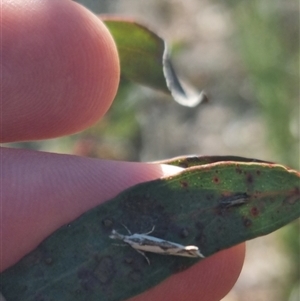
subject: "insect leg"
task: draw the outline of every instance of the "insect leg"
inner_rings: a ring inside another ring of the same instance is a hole
[[[125,229],[127,230],[130,235],[132,235],[131,231],[123,224],[122,224]]]
[[[149,259],[145,254],[145,253],[137,249],[134,249],[143,256],[146,260],[149,265],[150,265],[150,260]]]
[[[143,233],[143,235],[147,235],[152,233],[154,231],[155,227],[154,225],[151,230],[149,232]]]

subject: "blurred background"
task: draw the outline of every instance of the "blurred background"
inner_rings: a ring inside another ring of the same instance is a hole
[[[235,155],[277,162],[300,170],[300,147],[299,142],[300,128],[299,77],[299,2],[295,0],[226,0],[143,0],[77,0],[96,14],[115,14],[133,18],[148,26],[167,41],[177,73],[201,90],[205,89],[211,102],[192,109],[183,107],[174,102],[170,97],[144,87],[122,81],[117,97],[106,116],[93,127],[76,135],[44,141],[9,144],[9,146],[117,160],[138,161],[152,161],[190,154],[207,155]],[[233,290],[221,301],[287,301],[300,301],[300,220],[270,235],[247,242],[247,258],[241,275]]]

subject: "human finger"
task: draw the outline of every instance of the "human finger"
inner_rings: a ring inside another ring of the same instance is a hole
[[[5,142],[43,139],[66,135],[83,130],[96,122],[108,109],[116,93],[119,80],[119,62],[116,47],[109,32],[99,18],[77,3],[67,0],[25,0],[23,1],[3,1],[1,8],[1,54],[2,58],[1,97],[1,142]]]
[[[15,263],[34,248],[59,227],[72,221],[91,208],[112,198],[125,189],[136,184],[154,179],[178,171],[177,167],[154,164],[125,162],[101,160],[68,155],[55,154],[17,149],[0,148],[2,162],[1,171],[1,235],[2,250],[1,261],[3,270]]]

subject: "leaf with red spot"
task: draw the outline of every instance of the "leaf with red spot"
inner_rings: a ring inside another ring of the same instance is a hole
[[[89,211],[70,224],[61,228],[40,244],[38,248],[26,256],[18,263],[1,274],[0,288],[7,301],[52,300],[82,300],[99,301],[124,300],[140,293],[156,285],[173,274],[191,266],[202,259],[160,255],[153,253],[147,253],[151,265],[131,247],[118,247],[109,237],[112,229],[125,234],[124,224],[134,233],[144,233],[156,227],[151,235],[184,245],[196,245],[206,257],[242,242],[275,231],[300,216],[300,173],[280,165],[243,158],[234,157],[236,161],[231,161],[229,157],[194,157],[169,160],[169,164],[191,166],[176,175],[140,184],[125,191],[113,199]]]

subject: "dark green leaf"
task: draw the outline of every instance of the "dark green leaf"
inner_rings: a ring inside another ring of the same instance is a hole
[[[115,40],[119,54],[121,66],[121,75],[130,80],[162,91],[171,94],[176,101],[182,105],[186,106],[193,107],[208,99],[203,92],[200,93],[186,84],[183,86],[176,74],[171,62],[166,45],[163,39],[153,32],[144,26],[133,21],[112,19],[103,19]]]
[[[191,167],[174,176],[140,184],[128,189],[112,200],[88,212],[70,224],[61,228],[43,242],[39,247],[1,275],[1,291],[8,301],[60,300],[69,301],[83,300],[96,301],[124,300],[149,289],[173,274],[187,268],[202,259],[167,256],[147,253],[152,265],[148,265],[144,257],[128,246],[123,247],[115,245],[115,241],[108,238],[113,228],[126,235],[125,225],[134,233],[145,233],[155,226],[155,230],[151,235],[185,245],[196,245],[206,257],[244,241],[269,233],[285,225],[300,216],[300,173],[275,164],[222,161],[214,163]]]

